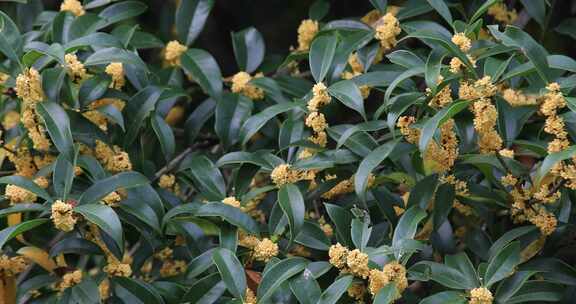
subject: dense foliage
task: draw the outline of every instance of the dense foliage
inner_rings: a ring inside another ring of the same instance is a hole
[[[56,12],[39,0],[26,0],[0,5],[0,117],[2,121],[0,231],[0,303],[411,303],[462,303],[477,304],[542,302],[573,303],[576,289],[574,210],[571,203],[576,197],[576,97],[570,97],[576,87],[576,61],[565,54],[553,54],[541,43],[551,32],[565,40],[575,39],[575,18],[558,19],[556,0],[523,1],[369,0],[373,7],[363,15],[330,20],[331,1],[315,0],[297,30],[289,55],[269,54],[262,34],[253,26],[233,32],[230,38],[237,67],[223,69],[211,53],[195,45],[215,5],[215,0],[180,0],[170,10],[169,38],[158,34],[150,24],[138,24],[139,16],[147,12],[147,1],[63,0]]]

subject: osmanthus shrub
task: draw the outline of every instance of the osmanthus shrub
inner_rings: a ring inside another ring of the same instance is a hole
[[[568,56],[549,52],[540,42],[554,25],[564,40],[574,38],[574,19],[556,20],[558,1],[398,1],[370,0],[374,10],[344,19],[326,20],[331,8],[328,0],[315,1],[294,34],[297,38],[283,60],[269,60],[279,54],[267,54],[263,37],[254,26],[231,33],[237,73],[224,76],[215,57],[194,44],[215,5],[215,0],[180,0],[174,7],[169,40],[143,30],[136,18],[147,11],[147,1],[63,1],[56,12],[43,7],[43,0],[1,4],[7,10],[0,13],[0,117],[2,121],[1,173],[0,290],[1,303],[293,303],[468,303],[472,304],[540,302],[575,303],[574,206],[576,183],[576,98],[570,96],[576,86],[576,61]]]

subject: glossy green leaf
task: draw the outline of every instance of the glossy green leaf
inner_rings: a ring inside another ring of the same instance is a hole
[[[499,281],[513,274],[517,265],[520,263],[520,256],[521,250],[519,242],[512,242],[490,259],[484,275],[484,279],[486,286],[490,286]]]
[[[207,216],[210,217],[220,217],[222,218],[231,224],[243,229],[244,230],[253,234],[259,234],[259,229],[257,223],[248,215],[237,208],[221,203],[211,202],[213,203],[207,203],[203,205],[199,208],[195,214],[196,216],[203,217]]]
[[[215,121],[214,129],[225,147],[229,147],[235,144],[239,139],[239,134],[241,126],[250,115],[253,108],[253,101],[242,95],[225,93],[220,101],[216,104]]]
[[[127,118],[129,122],[128,129],[124,141],[124,146],[128,146],[136,140],[136,138],[145,120],[151,112],[155,109],[163,91],[163,89],[155,86],[148,86],[137,93],[127,102],[127,111],[128,115]]]
[[[374,304],[389,304],[394,302],[397,296],[398,292],[395,283],[389,283],[384,286],[384,287],[380,289],[376,295],[374,300]]]
[[[373,170],[379,166],[381,162],[385,160],[395,148],[399,140],[397,140],[386,143],[374,150],[363,159],[359,166],[354,178],[354,185],[356,193],[361,200],[366,200],[366,191],[368,184],[368,180],[370,175]]]
[[[70,128],[70,122],[68,116],[62,107],[56,103],[50,102],[43,102],[38,104],[37,110],[43,120],[47,131],[58,150],[71,162],[74,158],[74,150],[72,134]]]
[[[255,27],[250,27],[238,32],[232,33],[232,41],[235,58],[240,70],[249,73],[254,72],[260,65],[264,59],[265,49],[264,39]]]
[[[331,85],[328,89],[328,93],[332,96],[337,99],[341,102],[347,107],[352,109],[359,113],[366,120],[366,114],[364,108],[364,101],[361,94],[360,90],[356,84],[351,80],[343,80]]]
[[[94,204],[88,204],[76,206],[73,211],[82,215],[87,220],[98,226],[103,231],[114,240],[119,249],[123,251],[124,245],[124,236],[121,222],[116,213],[112,208],[106,205],[96,203]]]
[[[297,257],[293,257],[291,258],[287,258],[280,261],[272,266],[264,272],[260,285],[258,286],[257,295],[258,300],[263,302],[267,301],[278,288],[285,282],[305,269],[307,262],[305,259]]]
[[[127,66],[132,66],[146,72],[148,70],[147,66],[142,60],[139,56],[132,52],[118,48],[114,47],[100,49],[91,55],[84,61],[84,65],[88,66],[101,65],[106,65],[112,62],[120,62]]]
[[[148,184],[149,180],[143,175],[137,172],[131,171],[122,172],[98,181],[83,192],[78,201],[79,205],[96,203],[110,193],[119,189],[122,188],[126,189]]]
[[[304,223],[305,208],[304,199],[298,187],[293,184],[288,184],[281,187],[278,192],[278,202],[284,213],[288,219],[288,221],[290,228],[290,243],[294,240],[299,233]]]
[[[33,181],[22,176],[14,175],[8,176],[0,177],[0,184],[13,185],[20,187],[29,191],[33,193],[39,197],[44,199],[50,202],[52,201],[50,194],[40,187]]]
[[[337,303],[340,298],[341,298],[352,283],[354,277],[351,275],[344,275],[333,282],[322,294],[317,304],[333,304]]]
[[[204,92],[213,98],[217,100],[219,99],[222,92],[223,85],[222,84],[222,77],[218,64],[211,54],[201,49],[189,49],[180,58],[182,67],[187,74],[191,75],[194,80],[198,82]]]
[[[232,251],[224,248],[221,248],[214,251],[212,258],[222,278],[226,285],[229,292],[237,298],[240,298],[244,299],[246,290],[246,278],[243,266]]]
[[[310,49],[309,55],[310,69],[314,79],[318,83],[323,81],[332,65],[336,51],[336,47],[338,43],[338,39],[336,35],[322,35],[315,38],[312,42]]]
[[[151,117],[151,124],[154,131],[158,140],[159,140],[162,151],[167,161],[171,160],[175,152],[176,145],[175,141],[175,137],[170,125],[168,125],[162,117],[156,114]]]
[[[8,241],[17,236],[25,232],[33,229],[40,225],[46,223],[50,219],[41,218],[39,219],[35,219],[23,222],[16,225],[8,227],[0,231],[0,248],[2,248]]]
[[[199,189],[204,197],[205,197],[209,200],[217,201],[222,199],[226,196],[225,183],[221,173],[217,167],[205,156],[195,156],[191,161],[189,168],[189,171],[196,185]]]
[[[239,136],[241,144],[244,145],[249,141],[251,137],[255,134],[270,120],[276,116],[282,113],[301,107],[304,104],[297,102],[290,103],[285,103],[272,106],[268,107],[262,111],[252,116],[245,121],[240,130]]]
[[[316,304],[320,298],[322,292],[320,287],[318,283],[314,278],[309,269],[305,269],[301,274],[296,276],[289,281],[291,291],[300,303],[305,304]]]
[[[408,240],[413,239],[416,233],[419,224],[426,216],[426,212],[418,207],[415,206],[410,208],[401,216],[397,225],[394,231],[392,242],[392,247],[398,248],[404,240]],[[399,250],[394,252],[397,259],[399,259],[403,254],[403,252]]]
[[[431,118],[427,120],[422,128],[421,134],[418,145],[420,152],[424,153],[437,130],[440,126],[453,117],[461,111],[468,107],[471,101],[458,101],[452,103],[448,106],[444,108],[437,113]]]
[[[187,0],[181,2],[176,11],[175,24],[179,40],[187,45],[191,45],[201,32],[206,22],[208,16],[214,4],[214,0]]]
[[[127,277],[120,277],[116,276],[111,279],[113,283],[120,285],[132,294],[136,298],[145,304],[161,304],[165,303],[163,299],[153,286],[141,280]]]

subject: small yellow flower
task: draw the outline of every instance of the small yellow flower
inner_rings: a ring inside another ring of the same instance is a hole
[[[368,255],[364,253],[357,249],[354,249],[348,253],[346,260],[346,264],[350,272],[355,275],[364,279],[368,277],[369,273],[369,269],[368,265],[369,259]]]
[[[331,101],[331,98],[328,92],[327,88],[324,83],[321,82],[314,85],[312,91],[313,92],[313,96],[308,102],[308,110],[311,112],[318,111],[320,107],[321,107],[327,104]]]
[[[245,304],[257,304],[257,300],[256,296],[253,291],[249,288],[246,288],[245,299],[246,300],[242,303]]]
[[[391,13],[386,13],[377,23],[375,37],[378,41],[379,40],[381,45],[384,50],[388,50],[395,46],[397,42],[396,37],[400,34],[401,30],[398,19]]]
[[[164,53],[164,59],[166,63],[170,66],[179,66],[180,64],[180,58],[183,53],[187,51],[187,46],[180,44],[178,41],[174,40],[168,43],[165,48]]]
[[[20,115],[18,112],[14,111],[8,111],[4,116],[2,122],[2,126],[7,130],[12,128],[16,126],[20,121]]]
[[[67,273],[62,276],[62,280],[56,284],[55,289],[59,290],[61,292],[78,284],[82,281],[83,275],[81,270],[76,270]]]
[[[518,16],[516,11],[515,9],[509,10],[508,9],[505,3],[499,2],[497,2],[489,8],[487,12],[487,14],[493,16],[495,20],[501,22],[505,24],[510,24],[514,23]]]
[[[307,51],[310,47],[312,41],[317,33],[319,29],[319,25],[317,21],[308,19],[302,21],[298,28],[298,51]]]
[[[104,197],[102,200],[104,203],[105,204],[111,207],[117,207],[119,202],[123,199],[122,198],[115,190]]]
[[[174,186],[176,179],[175,175],[171,174],[163,174],[160,178],[158,184],[161,188],[169,190],[170,189]]]
[[[187,263],[185,261],[181,260],[168,260],[163,262],[163,264],[160,270],[160,276],[163,277],[169,277],[178,275],[186,272],[187,267]]]
[[[492,304],[493,302],[493,296],[489,289],[482,287],[478,287],[480,288],[475,288],[470,291],[470,299],[468,303],[471,304]]]
[[[121,62],[112,62],[106,66],[105,70],[106,74],[110,75],[112,79],[110,86],[112,88],[119,90],[125,85],[125,78],[124,74],[123,65]]]
[[[510,149],[503,149],[499,151],[499,154],[503,157],[510,158],[514,158],[514,151]]]
[[[51,210],[51,218],[55,227],[60,230],[65,231],[63,232],[68,232],[73,230],[77,220],[74,216],[73,210],[73,206],[60,200],[56,200],[52,205]]]
[[[231,90],[232,92],[241,94],[253,100],[259,100],[263,99],[265,95],[263,90],[249,83],[252,79],[252,76],[246,72],[242,71],[235,74],[232,78],[232,85]],[[262,77],[262,74],[258,74],[254,77]]]
[[[87,77],[87,73],[85,68],[83,64],[79,61],[76,55],[70,53],[65,55],[64,59],[65,59],[67,71],[69,75],[72,79],[74,81],[79,81],[83,80]]]
[[[349,251],[346,247],[343,246],[339,243],[335,244],[337,245],[332,245],[329,249],[329,261],[332,265],[341,270],[345,268],[347,264],[347,258]]]
[[[40,75],[38,71],[33,68],[29,68],[21,74],[17,76],[15,89],[18,97],[22,99],[25,104],[32,103],[41,102],[44,98],[44,94],[42,88],[42,80]]]
[[[26,202],[34,202],[37,200],[37,196],[33,193],[25,189],[15,185],[10,185],[10,184],[6,186],[5,191],[5,197],[9,199],[11,204],[14,204]]]
[[[263,239],[257,243],[253,250],[253,257],[258,261],[262,261],[266,262],[270,260],[274,256],[278,255],[279,250],[278,245],[267,238]]]
[[[0,258],[0,276],[4,277],[13,277],[24,271],[29,264],[24,257],[20,256],[10,257],[4,254]]]
[[[321,132],[325,130],[327,126],[326,120],[323,114],[318,112],[311,112],[307,117],[305,122],[306,126],[312,128],[314,132]]]
[[[501,181],[501,183],[505,186],[515,186],[518,181],[518,179],[511,174],[506,174],[508,175],[502,176]]]
[[[232,196],[233,197],[227,197],[221,201],[223,202],[222,203],[229,205],[233,207],[240,208],[241,204],[236,198]]]
[[[60,10],[61,11],[66,11],[70,12],[76,16],[81,16],[85,14],[85,11],[80,1],[76,0],[65,0],[61,3]]]
[[[463,32],[459,32],[454,35],[451,40],[455,44],[464,52],[468,52],[470,50],[471,46],[471,41]]]
[[[110,276],[127,277],[131,276],[132,272],[132,270],[130,264],[120,262],[115,259],[112,259],[102,270]]]

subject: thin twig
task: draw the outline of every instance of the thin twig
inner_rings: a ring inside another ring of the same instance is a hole
[[[158,179],[163,175],[175,168],[186,156],[193,152],[193,147],[188,147],[158,171],[156,173],[154,177],[154,181]]]

